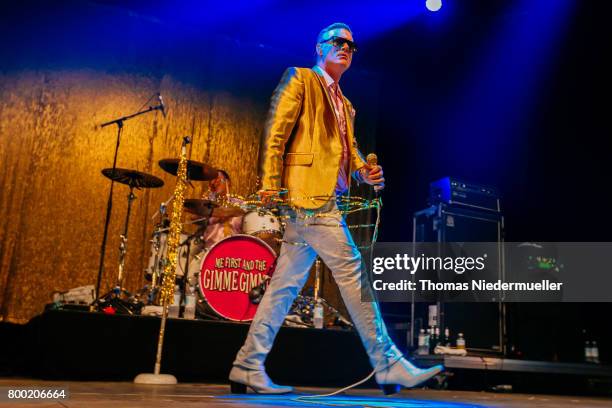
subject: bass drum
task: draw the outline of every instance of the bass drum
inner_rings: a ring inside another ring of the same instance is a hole
[[[258,306],[250,301],[249,294],[253,287],[258,286],[271,277],[276,265],[276,253],[264,241],[249,235],[234,235],[221,240],[211,247],[199,261],[198,289],[208,307],[218,315],[229,320],[241,322],[252,321]]]

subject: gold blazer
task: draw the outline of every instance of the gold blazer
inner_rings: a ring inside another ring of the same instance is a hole
[[[324,78],[310,68],[299,68],[293,67],[286,70],[279,84],[273,93],[262,139],[259,168],[259,173],[263,190],[286,190],[291,203],[301,208],[315,209],[324,205],[334,193],[342,155],[342,146],[339,127]],[[353,174],[366,164],[357,147],[354,135],[354,110],[349,100],[343,97],[350,151],[348,174]]]

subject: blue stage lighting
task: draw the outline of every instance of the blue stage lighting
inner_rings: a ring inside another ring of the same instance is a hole
[[[426,6],[429,11],[435,12],[441,9],[442,5],[442,0],[426,0]]]

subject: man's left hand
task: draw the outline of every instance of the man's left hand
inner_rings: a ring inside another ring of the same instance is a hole
[[[379,186],[379,190],[384,188],[384,184],[385,180],[383,176],[383,170],[381,166],[377,165],[371,165],[365,164],[365,172],[362,172],[363,181],[368,184],[372,185]]]

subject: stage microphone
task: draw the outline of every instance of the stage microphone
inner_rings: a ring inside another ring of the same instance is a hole
[[[163,115],[165,119],[167,115],[165,107],[161,93],[159,93],[157,94],[159,105],[159,111],[160,109]]]
[[[251,303],[256,305],[260,303],[265,293],[270,278],[268,277],[261,282],[260,285],[254,286],[249,292],[249,299]]]
[[[366,157],[366,161],[368,165],[373,166],[377,166],[377,155],[374,153],[369,153]],[[382,186],[378,185],[374,185],[373,187],[375,192],[378,194],[382,189]]]

